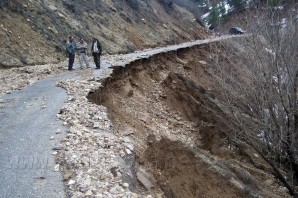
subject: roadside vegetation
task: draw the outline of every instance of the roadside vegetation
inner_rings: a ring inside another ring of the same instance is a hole
[[[288,3],[281,7],[276,7],[276,5],[281,5],[282,1],[267,1],[265,4],[247,15],[246,21],[254,21],[254,25],[250,29],[251,36],[247,39],[243,39],[240,47],[238,43],[227,43],[216,48],[218,55],[214,57],[216,69],[212,71],[216,84],[220,86],[223,102],[222,107],[231,122],[230,127],[232,132],[228,135],[231,141],[238,145],[244,142],[253,147],[256,152],[270,165],[274,173],[287,189],[292,196],[297,197],[298,171],[298,71],[298,45],[296,41],[298,40],[298,33],[297,10],[293,9],[287,9]],[[225,60],[226,56],[235,56],[236,60]],[[232,48],[233,45],[238,45],[238,48]]]

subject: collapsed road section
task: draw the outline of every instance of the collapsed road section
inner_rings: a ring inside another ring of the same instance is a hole
[[[214,62],[212,54],[221,42],[217,41],[177,46],[170,50],[163,49],[158,52],[147,51],[143,56],[132,54],[126,56],[135,57],[130,64],[118,65],[119,61],[114,61],[112,75],[104,80],[99,77],[91,80],[71,81],[60,82],[59,85],[67,90],[69,95],[68,103],[61,111],[58,117],[65,121],[70,127],[59,155],[59,161],[64,170],[64,179],[70,196],[123,197],[256,197],[280,197],[285,196],[285,191],[279,188],[268,168],[262,160],[248,148],[240,151],[231,146],[227,139],[228,121],[225,117],[217,102],[221,97],[211,74],[212,66]],[[125,63],[125,60],[119,62]]]

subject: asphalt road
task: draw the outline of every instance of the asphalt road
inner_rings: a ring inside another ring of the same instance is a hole
[[[67,99],[67,94],[65,90],[56,86],[57,82],[68,79],[78,79],[79,73],[75,71],[79,69],[79,65],[75,62],[74,69],[76,70],[60,76],[39,81],[31,86],[4,96],[0,97],[0,198],[62,198],[67,197],[61,172],[54,170],[56,165],[53,148],[59,147],[59,142],[63,139],[67,129],[59,119],[57,119],[57,115]],[[92,70],[95,77],[105,76],[106,70]],[[104,60],[102,60],[102,68],[107,69],[110,65]],[[95,68],[94,62],[90,61],[90,67]],[[58,129],[61,129],[62,134],[56,134]],[[50,139],[53,135],[54,139]]]
[[[3,103],[0,108],[0,198],[13,198],[18,197],[27,198],[41,197],[45,198],[49,197],[54,198],[58,198],[65,197],[65,192],[62,180],[62,176],[60,172],[54,172],[55,162],[55,156],[51,155],[54,151],[52,149],[59,144],[59,140],[63,139],[63,134],[55,134],[58,129],[64,129],[61,121],[57,120],[57,114],[63,106],[67,98],[67,95],[64,89],[55,86],[56,82],[67,77],[59,77],[42,80],[32,86],[2,97]],[[56,139],[50,140],[51,135]]]
[[[78,60],[74,65],[75,71],[69,72],[65,75],[58,77],[41,80],[31,86],[4,96],[0,97],[0,198],[15,198],[19,197],[24,198],[62,198],[67,197],[65,188],[62,180],[63,178],[60,171],[55,171],[55,156],[51,154],[56,151],[52,149],[59,146],[59,142],[62,140],[67,129],[60,120],[57,119],[57,115],[67,99],[67,94],[65,90],[56,86],[57,82],[68,79],[78,79],[79,75],[77,71],[79,68]],[[104,77],[110,73],[106,71],[110,65],[104,60],[102,60],[102,69],[98,70],[93,70],[94,77]],[[58,129],[62,130],[63,134],[55,134]],[[95,68],[93,61],[90,61],[90,67]],[[50,140],[53,135],[54,139]]]

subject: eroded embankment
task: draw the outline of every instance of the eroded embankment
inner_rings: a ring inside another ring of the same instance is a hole
[[[197,143],[202,144],[203,147],[208,147],[210,151],[215,152],[216,146],[209,142],[205,141],[197,142],[202,138],[209,139],[212,141],[219,135],[216,131],[221,128],[224,124],[221,120],[216,118],[221,111],[208,99],[214,97],[212,89],[212,83],[207,80],[210,76],[202,66],[208,50],[208,46],[203,46],[199,49],[191,48],[156,55],[148,59],[142,59],[126,66],[125,68],[121,67],[114,69],[113,75],[102,83],[103,88],[94,93],[89,94],[89,98],[96,103],[109,107],[110,115],[116,128],[125,126],[134,128],[140,131],[145,131],[149,128],[156,132],[155,125],[156,123],[163,132],[170,131],[175,132],[167,135],[174,136],[173,139],[181,140],[181,135],[189,135],[193,136]],[[192,53],[196,56],[200,56],[201,60],[193,60]],[[200,137],[195,131],[209,131],[200,133]],[[146,133],[138,133],[138,135],[144,134],[143,139],[147,137]],[[162,133],[156,135],[161,137]],[[191,142],[195,143],[192,138]],[[218,127],[214,127],[215,123]]]
[[[89,95],[89,100],[106,107],[109,112],[109,117],[113,123],[113,128],[116,133],[129,136],[133,141],[135,148],[136,155],[135,174],[141,183],[135,183],[136,191],[143,189],[142,185],[151,191],[152,195],[162,195],[170,197],[243,197],[263,195],[273,197],[269,188],[265,188],[261,181],[268,179],[265,172],[255,168],[253,164],[262,163],[260,159],[248,154],[243,148],[241,152],[245,155],[239,155],[239,150],[231,149],[226,137],[229,130],[229,122],[214,102],[216,97],[220,97],[220,93],[209,72],[213,62],[210,52],[211,45],[206,44],[155,55],[147,59],[138,60],[124,67],[115,68],[112,76],[103,82],[103,87]],[[145,182],[140,172],[145,173],[148,177]]]

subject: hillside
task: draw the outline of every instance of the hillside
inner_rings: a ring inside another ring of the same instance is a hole
[[[216,35],[209,34],[196,17],[185,9],[181,0],[88,0],[13,0],[0,0],[1,21],[0,26],[1,49],[0,62],[0,81],[0,149],[0,182],[0,196],[9,197],[129,197],[137,198],[164,197],[213,197],[262,197],[279,198],[298,197],[298,99],[298,42],[298,36],[297,3],[290,7],[260,7],[231,14],[225,24],[221,24]],[[102,67],[97,71],[91,63],[91,68],[79,69],[77,58],[72,72],[66,69],[65,41],[70,34],[90,40],[94,35],[103,43],[104,54],[101,58]],[[248,31],[242,35],[218,35],[228,33],[228,27],[239,25]],[[36,171],[34,167],[42,164],[38,157],[52,159],[45,169]],[[51,183],[58,184],[62,188],[58,191]]]
[[[0,2],[0,15],[1,19],[0,28],[0,44],[1,48],[0,63],[2,67],[31,65],[36,64],[42,64],[52,62],[59,62],[65,58],[65,42],[69,35],[75,35],[77,38],[82,37],[90,43],[93,36],[97,37],[102,43],[104,50],[104,54],[113,53],[124,53],[146,48],[205,38],[208,34],[205,30],[195,19],[193,15],[185,9],[173,4],[158,0],[150,0],[146,1],[138,0],[133,1],[131,0],[120,1],[110,0],[92,1],[84,0],[62,0],[64,1],[52,0],[33,1],[31,0],[20,0],[8,1],[4,0]]]

